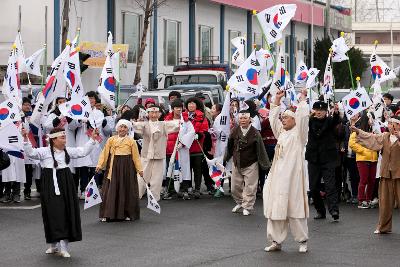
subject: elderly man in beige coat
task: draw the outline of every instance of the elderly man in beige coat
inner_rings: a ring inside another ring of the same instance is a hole
[[[146,184],[150,184],[150,190],[158,202],[160,199],[160,194],[162,186],[163,177],[166,167],[166,153],[167,137],[169,133],[178,132],[180,125],[178,120],[168,121],[158,121],[161,114],[159,107],[154,105],[146,110],[148,112],[149,122],[134,122],[133,125],[135,132],[143,136],[143,145],[141,153],[141,157],[143,168],[143,177],[146,182],[145,183],[141,177],[138,177],[139,195],[140,199],[146,191]]]
[[[308,92],[304,89],[301,94],[300,101],[296,112],[287,109],[282,115],[282,122],[280,119],[280,105],[284,92],[279,91],[276,95],[275,104],[272,104],[269,118],[272,130],[275,136],[278,141],[276,147],[273,162],[263,190],[264,214],[268,220],[267,225],[267,238],[272,244],[264,249],[268,252],[281,250],[281,244],[286,238],[289,226],[296,242],[300,242],[299,252],[307,252],[308,228],[307,223],[307,219],[309,215],[309,210],[307,198],[308,182],[308,178],[306,174],[305,157],[304,150],[307,142],[309,111],[305,100]]]

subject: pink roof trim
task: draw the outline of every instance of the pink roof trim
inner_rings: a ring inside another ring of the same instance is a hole
[[[261,11],[272,6],[284,3],[287,4],[296,4],[297,6],[296,15],[295,13],[294,21],[306,23],[311,25],[311,3],[307,3],[297,0],[285,0],[284,2],[280,0],[219,0],[210,0],[213,2],[226,5],[240,8],[248,10],[254,10]],[[314,25],[319,26],[324,26],[324,8],[317,4],[314,4]]]

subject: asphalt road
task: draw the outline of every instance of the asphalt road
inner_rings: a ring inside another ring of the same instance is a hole
[[[147,200],[142,201],[141,220],[133,222],[100,223],[97,218],[98,206],[82,212],[83,241],[70,244],[71,259],[65,259],[44,253],[47,247],[45,243],[40,208],[22,210],[18,209],[5,209],[0,206],[0,266],[160,266],[333,266],[400,266],[400,221],[399,210],[395,211],[393,230],[392,234],[377,236],[373,232],[377,219],[377,209],[369,210],[360,210],[353,206],[345,204],[341,206],[341,219],[339,223],[333,223],[330,218],[323,221],[316,221],[309,219],[310,240],[308,253],[302,255],[297,252],[298,246],[291,237],[283,244],[283,252],[267,253],[263,250],[266,244],[266,222],[262,214],[262,200],[257,200],[255,214],[247,217],[230,213],[234,203],[230,197],[215,200],[205,195],[201,200],[173,200],[161,202],[162,211],[160,216],[146,208]],[[30,206],[38,204],[36,199]]]

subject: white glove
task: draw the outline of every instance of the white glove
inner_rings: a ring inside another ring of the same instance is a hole
[[[194,140],[198,140],[199,137],[197,133],[196,135],[195,133]]]

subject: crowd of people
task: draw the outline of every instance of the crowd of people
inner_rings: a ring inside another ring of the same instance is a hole
[[[69,257],[68,242],[82,240],[79,206],[79,199],[85,199],[85,189],[93,176],[101,191],[102,202],[100,206],[99,217],[102,222],[139,220],[140,216],[139,200],[149,189],[157,201],[178,198],[185,200],[198,199],[207,193],[216,199],[222,197],[225,191],[211,177],[207,161],[220,157],[216,151],[216,145],[223,137],[214,126],[216,119],[223,109],[223,104],[219,103],[209,106],[201,92],[184,101],[178,91],[170,91],[168,106],[157,105],[154,99],[142,99],[133,107],[125,105],[118,108],[116,114],[102,103],[96,92],[87,92],[93,112],[99,113],[100,120],[86,121],[63,116],[58,107],[68,99],[58,97],[38,128],[28,122],[32,112],[31,100],[24,97],[22,107],[22,134],[24,138],[25,160],[10,156],[10,165],[1,172],[0,195],[2,203],[19,203],[21,199],[20,192],[23,184],[23,198],[27,201],[31,200],[32,184],[36,183],[36,189],[40,196],[46,240],[51,245],[46,254],[60,253],[64,257]],[[300,243],[299,252],[307,252],[309,202],[316,208],[316,220],[326,219],[328,210],[334,221],[339,221],[339,202],[353,203],[362,210],[379,206],[379,220],[375,234],[391,232],[393,208],[400,203],[400,129],[400,108],[392,103],[393,97],[389,94],[384,94],[385,106],[379,133],[373,126],[373,119],[367,110],[348,120],[338,105],[319,100],[310,105],[307,101],[307,91],[303,89],[297,106],[283,110],[280,104],[285,92],[278,92],[275,97],[267,96],[268,102],[263,106],[256,100],[243,101],[230,96],[230,134],[225,152],[220,160],[229,177],[229,190],[235,203],[232,212],[247,216],[253,214],[256,195],[263,196],[264,214],[268,220],[267,237],[271,244],[265,251],[279,251],[290,227],[296,241]],[[169,174],[172,162],[180,165],[181,180],[176,187],[176,180]],[[203,182],[206,190],[201,192]]]

